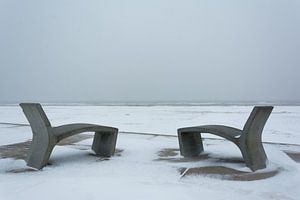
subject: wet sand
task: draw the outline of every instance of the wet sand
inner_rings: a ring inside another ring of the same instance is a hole
[[[180,168],[179,171],[182,176],[181,175],[182,178],[190,176],[204,176],[221,179],[223,180],[244,181],[249,181],[260,180],[272,177],[278,174],[280,171],[279,169],[266,172],[247,172],[241,171],[226,167],[220,166],[205,166],[207,167],[189,168]]]
[[[300,163],[300,152],[291,152],[285,151],[285,152],[289,157],[295,161],[295,162]]]
[[[27,155],[27,152],[30,146],[31,142],[32,141],[27,141],[25,142],[17,143],[13,144],[0,146],[0,158],[6,158],[21,159],[25,160]],[[65,145],[72,145],[83,140],[88,139],[94,137],[91,135],[83,134],[79,134],[63,139],[57,144],[62,146]]]

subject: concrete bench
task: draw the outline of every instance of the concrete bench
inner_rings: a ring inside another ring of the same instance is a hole
[[[245,162],[246,166],[250,168],[253,171],[260,169],[266,168],[267,157],[263,147],[261,138],[263,129],[272,111],[273,107],[271,106],[256,106],[252,111],[247,121],[242,130],[231,127],[218,125],[210,125],[190,127],[182,128],[178,129],[178,136],[181,156],[182,155],[185,157],[191,157],[198,156],[203,150],[203,145],[201,135],[201,133],[208,133],[216,135],[224,138],[232,142],[238,146],[241,152]]]
[[[34,103],[21,103],[20,106],[21,106],[26,117],[30,124],[33,133],[33,137],[30,148],[28,152],[26,161],[28,166],[38,169],[42,169],[47,164],[52,151],[56,144],[61,140],[70,136],[84,132],[95,132],[93,141],[92,148],[96,154],[100,156],[109,157],[114,154],[118,132],[117,128],[102,126],[91,124],[70,124],[56,127],[52,127],[47,117],[40,104]]]

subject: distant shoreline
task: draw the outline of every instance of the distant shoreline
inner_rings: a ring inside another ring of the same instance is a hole
[[[119,106],[138,107],[144,107],[165,106],[245,106],[264,105],[285,106],[300,106],[300,102],[263,102],[257,101],[259,102],[78,102],[74,103],[70,102],[57,103],[41,102],[44,106]],[[0,106],[18,106],[18,103],[0,103]]]

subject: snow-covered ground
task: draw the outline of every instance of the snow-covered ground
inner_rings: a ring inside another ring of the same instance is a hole
[[[51,166],[47,166],[42,171],[12,173],[26,167],[24,160],[0,159],[0,200],[19,199],[148,199],[233,199],[299,199],[300,193],[300,165],[285,154],[282,150],[296,152],[300,152],[300,107],[294,106],[277,106],[273,111],[264,129],[263,142],[286,143],[295,145],[286,145],[264,144],[269,160],[268,168],[257,172],[263,172],[278,171],[279,173],[272,177],[266,179],[251,181],[233,181],[207,176],[194,176],[180,177],[179,168],[193,168],[207,166],[222,166],[241,171],[250,172],[242,162],[217,162],[214,158],[228,159],[241,157],[239,150],[229,142],[221,140],[204,140],[205,150],[212,158],[191,162],[171,162],[170,158],[180,160],[180,156],[176,154],[162,158],[159,153],[165,149],[172,149],[178,153],[178,142],[176,137],[156,137],[149,135],[138,135],[119,133],[117,148],[120,152],[109,160],[102,160],[90,154],[91,138],[80,142],[75,145],[57,146],[51,156]],[[206,124],[222,124],[242,128],[252,109],[248,106],[43,106],[53,126],[69,123],[83,122],[114,126],[122,132],[152,133],[176,135],[176,128]],[[13,123],[28,124],[19,106],[0,106],[0,146],[26,141],[32,138],[30,127],[9,125],[3,123]],[[212,134],[203,136],[213,138]]]
[[[57,126],[67,123],[82,122],[108,125],[118,127],[120,131],[155,133],[177,135],[177,128],[188,126],[194,126],[206,124],[222,124],[242,128],[252,110],[252,106],[45,106],[43,107],[53,126]],[[270,142],[291,143],[300,144],[300,106],[280,106],[275,107],[265,127],[263,135],[263,141]],[[16,106],[0,106],[0,122],[17,123],[28,123],[20,107]],[[0,133],[0,144],[6,144],[31,138],[31,132],[19,134],[21,133],[8,129],[9,138],[6,134]],[[7,126],[1,125],[0,130]],[[206,137],[213,137],[211,134]],[[16,139],[20,137],[20,140]]]

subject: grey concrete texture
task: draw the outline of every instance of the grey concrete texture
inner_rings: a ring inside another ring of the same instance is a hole
[[[180,151],[181,155],[185,157],[197,157],[204,151],[202,142],[201,133],[208,133],[216,135],[224,138],[232,142],[238,146],[240,150],[246,165],[248,167],[253,171],[266,168],[267,157],[261,139],[263,130],[266,123],[273,109],[273,106],[255,106],[252,111],[247,121],[244,126],[243,130],[231,127],[218,125],[208,125],[191,127],[187,127],[178,129],[178,136]]]
[[[109,157],[113,155],[115,151],[116,144],[118,132],[118,128],[97,125],[91,124],[72,124],[64,125],[56,127],[52,127],[50,122],[47,117],[41,105],[37,103],[21,103],[20,106],[21,106],[26,117],[30,124],[32,130],[33,136],[31,144],[28,152],[26,161],[28,166],[33,168],[40,169],[47,165],[49,159],[53,149],[57,143],[63,139],[80,133],[87,132],[95,132],[92,148],[97,155],[105,157]]]

